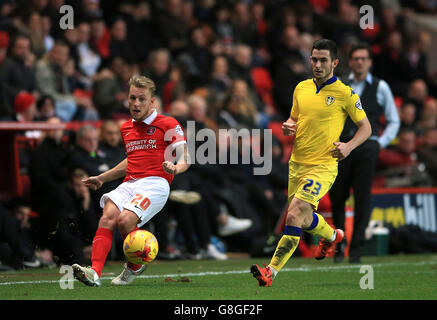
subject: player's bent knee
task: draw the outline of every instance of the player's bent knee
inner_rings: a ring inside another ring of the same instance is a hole
[[[117,206],[109,199],[108,199],[105,205],[102,216],[99,221],[99,227],[108,228],[106,229],[114,230],[117,224],[117,219],[119,216],[120,212]]]
[[[137,224],[138,224],[139,220],[138,216],[136,214],[129,210],[123,210],[120,214],[117,219],[117,226],[119,230],[122,234],[127,234],[133,230]]]
[[[304,224],[305,216],[312,213],[312,208],[310,204],[306,202],[296,198],[294,198],[290,204],[289,208],[288,209],[286,220],[286,225],[290,225],[297,226]]]

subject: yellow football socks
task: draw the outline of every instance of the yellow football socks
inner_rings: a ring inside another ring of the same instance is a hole
[[[275,276],[276,273],[282,269],[282,268],[293,254],[297,247],[299,242],[302,229],[297,227],[291,226],[285,226],[284,230],[284,234],[279,241],[277,247],[269,265],[271,267],[275,270],[273,272]]]
[[[333,241],[334,234],[334,230],[325,220],[320,214],[313,212],[313,221],[311,225],[311,226],[303,230],[311,234],[313,234],[321,237],[329,241]]]

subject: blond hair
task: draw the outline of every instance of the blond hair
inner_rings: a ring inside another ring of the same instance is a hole
[[[132,86],[134,86],[138,88],[145,88],[149,90],[152,97],[154,94],[156,89],[154,81],[147,77],[138,75],[135,75],[131,77],[128,82],[129,87]]]

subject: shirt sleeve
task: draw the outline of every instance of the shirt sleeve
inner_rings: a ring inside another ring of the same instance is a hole
[[[299,114],[299,112],[297,100],[297,96],[298,86],[296,86],[294,91],[293,94],[292,106],[290,114],[290,117],[293,119],[297,119]]]
[[[377,92],[377,99],[379,105],[383,106],[385,119],[386,119],[386,126],[382,134],[378,139],[379,144],[383,148],[387,147],[391,141],[395,138],[399,130],[400,126],[400,120],[396,105],[394,100],[393,95],[388,84],[384,80],[380,80],[378,85]]]
[[[167,141],[168,145],[170,145],[174,148],[181,144],[187,143],[186,142],[186,140],[183,128],[182,127],[176,119],[169,117],[169,119],[167,123],[167,127],[165,135],[165,140]]]
[[[351,87],[349,92],[348,90],[346,94],[345,105],[345,109],[347,113],[350,117],[354,123],[358,122],[365,118],[367,116],[363,108],[361,101],[359,97],[354,91]]]

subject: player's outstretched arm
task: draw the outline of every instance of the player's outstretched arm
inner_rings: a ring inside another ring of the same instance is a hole
[[[177,163],[173,163],[170,161],[164,161],[162,164],[164,171],[167,173],[176,175],[185,172],[190,167],[190,163],[191,163],[188,151],[187,144],[185,143],[182,145],[180,145],[175,148],[176,155],[175,162]]]
[[[330,150],[333,157],[339,161],[347,157],[350,153],[353,150],[360,145],[370,137],[371,133],[371,126],[367,117],[355,123],[359,128],[358,129],[354,136],[350,141],[346,143],[340,142],[334,142],[335,148]]]
[[[93,190],[96,190],[100,188],[104,183],[124,177],[126,175],[127,163],[127,157],[114,167],[98,176],[92,176],[81,181],[86,185],[86,186]]]

